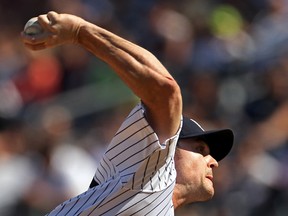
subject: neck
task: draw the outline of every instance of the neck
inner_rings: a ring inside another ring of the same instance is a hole
[[[174,209],[176,209],[184,205],[185,203],[185,195],[184,197],[182,192],[181,194],[181,190],[179,186],[179,185],[176,184],[173,192],[173,196],[172,198]]]

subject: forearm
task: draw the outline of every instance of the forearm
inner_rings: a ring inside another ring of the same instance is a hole
[[[88,50],[111,66],[123,81],[144,101],[149,101],[153,95],[159,91],[161,87],[169,88],[169,85],[173,85],[175,81],[160,62],[159,62],[155,56],[148,51],[116,35],[106,30],[92,24],[88,23],[82,27],[79,32],[78,39],[79,43]],[[162,90],[162,94],[166,92]]]

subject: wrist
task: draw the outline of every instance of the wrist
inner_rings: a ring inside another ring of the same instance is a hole
[[[81,44],[82,39],[81,41],[81,39],[83,34],[85,30],[85,26],[87,25],[87,22],[83,20],[81,20],[81,22],[80,20],[76,26],[75,30],[72,32],[74,32],[73,41],[71,41],[75,44]]]

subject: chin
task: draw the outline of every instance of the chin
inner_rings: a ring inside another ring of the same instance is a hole
[[[203,196],[202,195],[201,199],[197,200],[200,202],[203,202],[208,201],[212,199],[214,195],[210,195],[209,193],[209,195],[207,194]]]
[[[213,187],[207,190],[208,195],[210,198],[211,199],[214,195],[215,191]]]
[[[214,191],[213,193],[209,193],[208,197],[207,195],[207,200],[209,200],[213,198],[214,196]]]
[[[211,200],[214,196],[214,188],[210,189],[210,188],[206,190],[205,190],[202,195],[202,200],[200,201],[206,201]]]
[[[212,183],[211,185],[210,182],[208,184],[204,184],[204,190],[205,196],[207,199],[205,200],[209,200],[213,198],[215,191]]]

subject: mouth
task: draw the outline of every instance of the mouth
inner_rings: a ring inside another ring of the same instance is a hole
[[[213,182],[213,176],[211,175],[207,175],[206,178],[207,178],[211,181]]]

